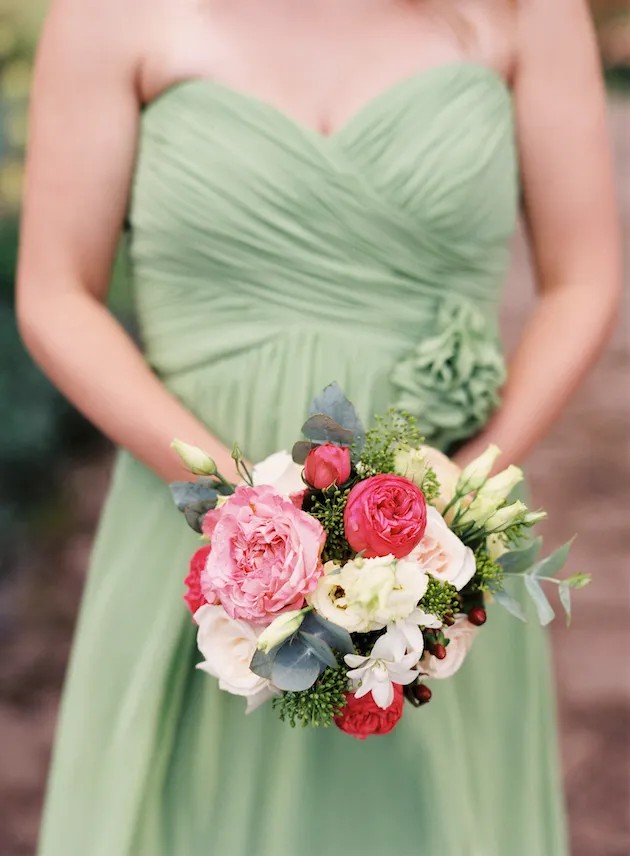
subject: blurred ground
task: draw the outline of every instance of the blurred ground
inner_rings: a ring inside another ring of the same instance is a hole
[[[559,678],[563,760],[571,823],[573,856],[628,856],[630,852],[630,669],[627,658],[630,617],[629,583],[630,535],[628,527],[630,469],[628,371],[630,367],[630,332],[627,305],[611,346],[554,431],[528,463],[535,506],[546,506],[554,525],[546,530],[547,547],[556,546],[578,531],[570,570],[592,571],[595,583],[575,598],[574,624],[569,633],[559,619],[553,630],[555,655]],[[5,741],[0,772],[0,853],[4,856],[27,856],[33,852],[59,692],[92,536],[107,482],[109,457],[106,452],[100,458],[76,465],[68,477],[62,507],[51,520],[42,520],[39,538],[30,551],[17,556],[13,573],[0,598],[0,628],[5,627],[4,652],[0,662],[0,731]],[[506,341],[513,343],[532,303],[531,279],[523,242],[519,239],[505,307]],[[622,200],[626,245],[630,248],[630,100],[610,104]]]

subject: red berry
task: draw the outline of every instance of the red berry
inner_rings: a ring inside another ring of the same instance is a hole
[[[431,651],[432,655],[436,657],[437,659],[442,660],[445,658],[447,653],[445,645],[440,643],[436,643],[438,644],[434,645]]]
[[[467,616],[469,621],[476,626],[481,626],[485,623],[487,619],[487,615],[485,609],[479,606],[471,609]]]
[[[428,703],[431,699],[432,695],[431,691],[427,685],[421,683],[417,685],[413,688],[413,692],[415,697],[420,704],[424,704]]]
[[[447,626],[453,626],[455,623],[455,619],[452,613],[450,613],[443,616],[443,623]]]

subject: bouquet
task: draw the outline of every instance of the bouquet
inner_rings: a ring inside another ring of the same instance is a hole
[[[293,452],[279,451],[249,470],[237,446],[232,451],[242,484],[228,483],[205,452],[175,439],[173,446],[197,480],[170,485],[176,504],[204,541],[191,560],[185,600],[197,625],[197,643],[204,660],[197,666],[218,679],[221,690],[246,697],[248,712],[269,699],[281,718],[293,725],[336,726],[359,739],[392,731],[402,716],[405,699],[417,708],[431,700],[433,680],[448,679],[460,668],[480,628],[487,621],[486,603],[492,599],[522,621],[526,616],[512,589],[521,581],[532,598],[540,621],[546,625],[555,615],[541,583],[555,584],[568,619],[571,590],[583,587],[590,579],[581,573],[560,581],[555,576],[565,563],[570,543],[540,561],[541,539],[525,540],[529,531],[546,513],[529,511],[521,500],[510,498],[523,473],[514,465],[489,478],[499,450],[493,445],[462,471],[439,450],[424,445],[414,417],[393,409],[375,418],[373,427],[365,431],[354,408],[337,384],[330,384],[314,401]]]

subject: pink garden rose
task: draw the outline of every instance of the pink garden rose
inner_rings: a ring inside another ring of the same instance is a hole
[[[322,490],[336,484],[342,484],[348,480],[351,470],[351,458],[349,448],[327,443],[313,448],[306,457],[304,469],[304,479],[315,488]]]
[[[268,625],[279,613],[303,607],[305,596],[314,589],[323,571],[320,555],[327,535],[317,520],[299,509],[288,499],[278,495],[272,486],[263,485],[256,487],[239,486],[215,518],[212,534],[212,549],[202,575],[202,590],[216,595],[230,617]]]
[[[202,592],[201,585],[201,576],[211,549],[210,545],[204,545],[195,552],[190,561],[189,573],[184,580],[187,590],[184,599],[190,611],[193,615],[202,606],[216,601],[216,597],[211,595],[208,589],[206,595]]]
[[[398,558],[406,557],[420,541],[425,533],[427,517],[427,507],[424,495],[418,486],[404,477],[388,474],[382,474],[367,478],[354,486],[349,493],[344,514],[344,525],[346,537],[353,550],[360,552],[367,558],[382,557],[390,554]]]

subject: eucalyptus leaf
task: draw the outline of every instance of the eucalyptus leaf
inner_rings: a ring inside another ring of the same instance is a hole
[[[559,598],[566,615],[566,623],[568,627],[571,622],[571,586],[564,580],[559,586],[558,592],[559,594]]]
[[[326,414],[318,413],[309,417],[302,427],[302,433],[309,439],[318,444],[329,443],[333,443],[340,445],[348,446],[354,442],[354,435],[351,430],[340,425],[334,420]]]
[[[348,654],[356,652],[350,635],[346,630],[331,622],[326,620],[315,612],[310,612],[305,617],[300,629],[304,632],[311,634],[320,638],[328,644],[333,649],[338,651],[342,654]]]
[[[250,670],[255,674],[266,679],[270,679],[272,674],[273,666],[279,646],[266,653],[257,649],[250,663]]]
[[[314,398],[309,408],[309,416],[320,413],[327,416],[339,425],[350,432],[358,449],[362,449],[365,439],[365,431],[362,423],[353,405],[336,382],[334,382],[325,387],[323,391]]]
[[[180,511],[184,511],[187,507],[192,506],[201,501],[209,501],[213,500],[216,502],[219,492],[215,486],[205,481],[199,481],[191,482],[186,481],[182,482],[174,482],[169,485],[172,497],[177,507]]]
[[[551,622],[556,615],[550,603],[537,578],[532,575],[526,575],[524,578],[525,585],[528,592],[535,605],[541,626],[545,626]]]
[[[542,545],[542,538],[539,537],[535,539],[523,549],[509,551],[498,558],[498,563],[506,574],[515,574],[522,573],[528,570],[536,560]]]
[[[299,637],[317,657],[323,665],[333,668],[338,668],[338,663],[329,645],[319,637],[301,630],[297,633]]]
[[[547,557],[539,562],[531,569],[530,573],[536,577],[552,577],[563,567],[566,562],[569,551],[574,539],[573,538]]]
[[[521,604],[517,600],[504,590],[493,592],[493,596],[497,603],[507,610],[512,615],[525,623],[527,620]]]
[[[308,453],[317,445],[309,441],[297,441],[294,445],[292,451],[292,458],[294,463],[302,465],[304,464]]]
[[[271,672],[271,681],[280,690],[296,692],[306,690],[313,685],[324,668],[320,660],[304,641],[297,636],[278,648]]]

